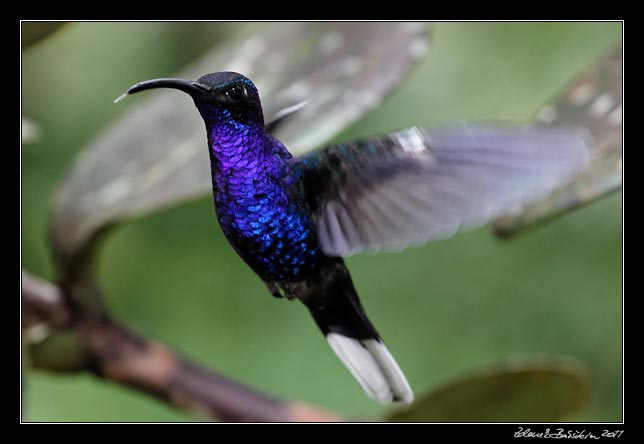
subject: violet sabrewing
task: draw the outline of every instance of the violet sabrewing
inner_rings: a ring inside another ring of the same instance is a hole
[[[416,127],[359,141],[330,146],[296,158],[271,134],[272,124],[265,125],[259,94],[251,80],[233,71],[207,74],[196,81],[158,78],[133,85],[123,96],[154,88],[175,88],[190,95],[204,121],[207,133],[216,215],[227,240],[275,296],[301,300],[306,305],[331,347],[369,396],[382,403],[413,401],[413,394],[407,380],[364,311],[342,257],[364,251],[395,250],[451,235],[461,229],[474,227],[535,200],[572,177],[586,164],[588,156],[585,134],[575,129],[470,125],[463,124],[432,132]]]

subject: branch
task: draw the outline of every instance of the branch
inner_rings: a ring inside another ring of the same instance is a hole
[[[32,276],[22,271],[22,318],[27,340],[31,342],[32,363],[35,368],[59,372],[89,371],[107,380],[119,383],[154,396],[176,407],[208,418],[226,421],[273,422],[293,422],[342,421],[339,416],[301,402],[291,402],[275,398],[232,380],[187,360],[160,343],[150,340],[105,316],[88,316],[84,311],[74,307],[73,300],[62,288]],[[53,333],[36,335],[28,333],[35,328]]]

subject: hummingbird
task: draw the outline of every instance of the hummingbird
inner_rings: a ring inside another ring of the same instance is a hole
[[[241,258],[263,280],[272,296],[302,301],[333,350],[369,397],[383,404],[395,402],[411,403],[414,397],[409,382],[365,312],[343,258],[359,252],[400,249],[453,235],[457,231],[482,225],[494,217],[507,214],[543,196],[574,176],[588,161],[588,138],[582,130],[567,128],[462,124],[430,131],[420,126],[322,148],[301,156],[294,156],[272,133],[289,114],[288,110],[275,122],[265,124],[259,92],[251,80],[236,72],[217,72],[204,75],[196,81],[164,78],[138,82],[117,99],[146,90],[169,87],[190,95],[205,124],[216,216],[226,239]]]

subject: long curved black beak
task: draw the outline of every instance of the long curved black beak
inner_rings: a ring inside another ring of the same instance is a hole
[[[171,88],[180,90],[190,95],[203,93],[209,90],[210,88],[204,85],[194,81],[170,78],[160,78],[144,81],[136,84],[131,87],[123,94],[114,100],[114,104],[118,102],[129,95],[146,90],[158,88]]]

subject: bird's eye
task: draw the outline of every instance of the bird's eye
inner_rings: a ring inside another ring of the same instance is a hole
[[[228,89],[225,94],[226,94],[227,98],[231,100],[233,102],[239,102],[242,98],[246,96],[246,91],[244,86],[240,85],[235,85]]]

